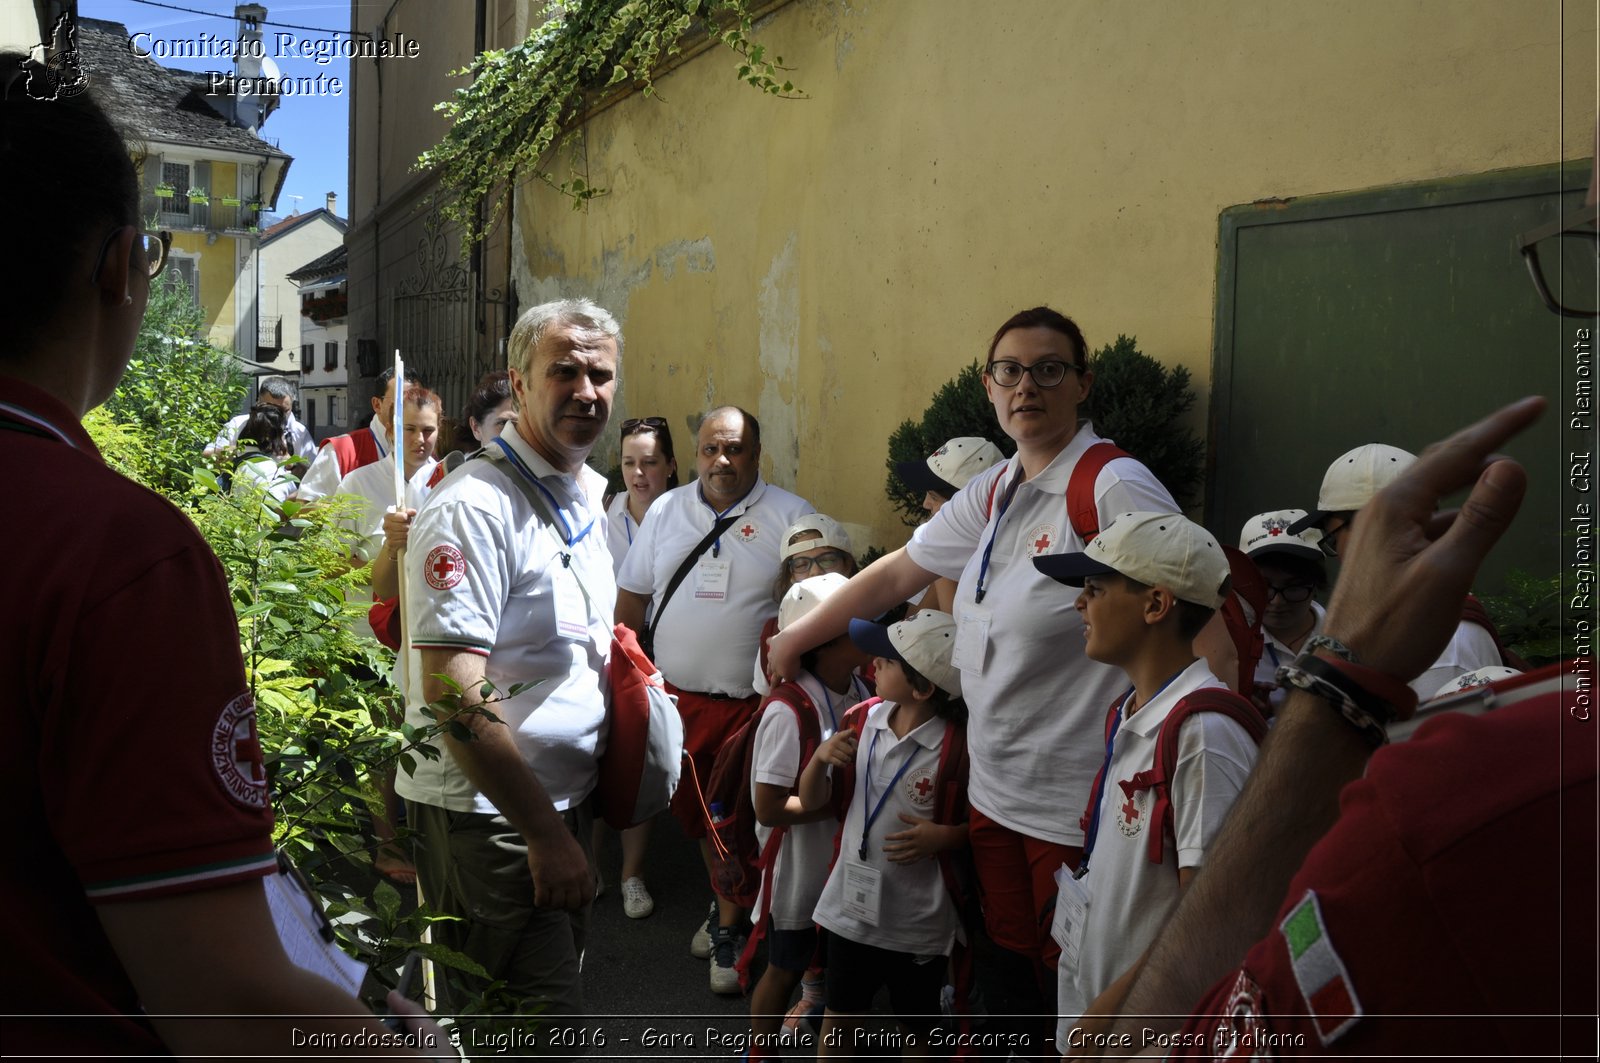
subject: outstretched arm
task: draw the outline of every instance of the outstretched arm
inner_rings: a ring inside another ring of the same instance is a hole
[[[799,659],[803,653],[845,632],[851,619],[877,617],[930,584],[937,575],[920,566],[901,548],[879,559],[850,579],[846,585],[805,616],[771,638],[768,651],[769,675],[776,682],[797,675]]]
[[[1543,398],[1528,398],[1503,408],[1430,448],[1396,481],[1363,508],[1328,611],[1325,632],[1346,644],[1365,665],[1404,681],[1421,673],[1443,649],[1456,625],[1461,603],[1481,562],[1516,514],[1526,487],[1526,474],[1514,461],[1493,455],[1494,450],[1532,423],[1546,406]],[[1188,1013],[1212,983],[1237,966],[1253,943],[1267,933],[1291,879],[1309,850],[1337,818],[1339,790],[1362,772],[1370,752],[1361,735],[1321,699],[1296,691],[1288,698],[1256,768],[1207,857],[1206,865],[1154,942],[1115,1030],[1177,1030]],[[1435,513],[1439,499],[1469,484],[1473,490],[1458,512]]]

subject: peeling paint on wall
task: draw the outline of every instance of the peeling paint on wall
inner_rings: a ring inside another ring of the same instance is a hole
[[[799,461],[797,410],[787,397],[794,394],[799,361],[800,316],[797,274],[798,236],[792,230],[761,282],[758,298],[759,321],[759,360],[764,376],[757,414],[762,423],[763,451],[767,459],[766,476],[770,481],[791,490],[796,485]]]
[[[689,273],[710,273],[716,269],[715,253],[709,236],[692,241],[674,241],[658,249],[655,255],[655,265],[661,272],[663,280],[672,280],[680,264]]]

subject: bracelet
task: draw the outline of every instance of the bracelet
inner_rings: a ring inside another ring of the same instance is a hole
[[[1357,657],[1349,647],[1337,639],[1325,634],[1319,634],[1309,638],[1302,649],[1301,656],[1303,658],[1320,649],[1325,650],[1350,663],[1358,663]]]
[[[1301,664],[1314,666],[1319,660],[1315,658],[1300,658],[1293,664],[1280,667],[1275,675],[1279,684],[1304,690],[1332,705],[1350,725],[1356,728],[1373,748],[1381,747],[1387,740],[1387,735],[1383,724],[1359,704],[1343,686],[1321,674],[1315,674]],[[1343,674],[1329,667],[1328,672],[1344,680]],[[1353,690],[1355,684],[1348,684]]]
[[[1418,701],[1418,695],[1410,686],[1395,677],[1367,666],[1339,659],[1316,658],[1323,664],[1341,673],[1358,687],[1394,710],[1394,716],[1407,716],[1414,712]]]

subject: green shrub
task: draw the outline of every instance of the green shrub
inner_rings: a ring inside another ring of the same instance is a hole
[[[1181,418],[1192,409],[1196,401],[1188,370],[1182,367],[1167,368],[1137,349],[1135,338],[1119,335],[1114,343],[1101,348],[1090,360],[1095,376],[1093,389],[1082,413],[1090,417],[1098,434],[1111,440],[1145,464],[1183,507],[1195,499],[1203,470],[1204,447],[1196,434],[1181,426]]]
[[[1502,643],[1522,657],[1531,666],[1540,666],[1560,660],[1566,648],[1562,638],[1561,625],[1563,602],[1559,576],[1553,575],[1541,579],[1519,570],[1511,570],[1506,577],[1506,593],[1499,596],[1480,595],[1480,599],[1501,637]]]

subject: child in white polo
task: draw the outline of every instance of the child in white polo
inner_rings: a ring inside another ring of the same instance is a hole
[[[752,1031],[756,1035],[749,1059],[778,1058],[775,1046],[791,997],[818,953],[818,932],[812,916],[825,881],[837,825],[830,807],[803,809],[794,791],[804,765],[800,729],[794,708],[816,715],[820,739],[832,737],[846,711],[869,696],[869,690],[854,672],[868,661],[864,654],[842,636],[803,655],[801,671],[795,681],[804,697],[785,692],[793,689],[781,685],[772,694],[756,730],[751,754],[751,797],[757,821],[757,840],[764,849],[774,827],[786,828],[774,861],[767,940],[767,968],[751,994]],[[842,574],[830,572],[794,583],[780,599],[779,630],[795,622],[848,583]],[[788,709],[776,702],[802,701]]]
[[[889,627],[854,619],[849,637],[860,648],[876,655],[875,674],[881,701],[867,715],[858,734],[848,727],[821,745],[802,775],[799,796],[804,808],[826,808],[834,782],[833,770],[854,770],[854,792],[845,813],[839,853],[815,910],[816,923],[827,932],[826,1010],[818,1046],[820,1056],[853,1056],[861,1015],[869,1011],[876,991],[885,985],[904,1032],[917,1038],[906,1054],[923,1054],[929,1030],[938,1022],[941,995],[959,919],[937,856],[966,845],[967,824],[934,822],[942,780],[937,776],[947,729],[965,725],[959,672],[951,663],[956,626],[950,614],[927,610]]]
[[[1083,862],[1078,869],[1062,868],[1055,932],[1063,947],[1058,969],[1058,1047],[1063,1051],[1114,1018],[1142,963],[1146,948],[1204,859],[1205,852],[1254,764],[1258,747],[1250,732],[1222,711],[1201,711],[1182,719],[1169,787],[1172,834],[1160,844],[1161,862],[1152,862],[1157,793],[1136,785],[1134,776],[1153,768],[1162,725],[1182,699],[1202,689],[1226,686],[1191,649],[1194,637],[1225,599],[1231,569],[1215,537],[1177,513],[1124,513],[1078,553],[1043,556],[1033,561],[1042,573],[1082,591],[1075,605],[1085,618],[1086,656],[1122,668],[1133,687],[1116,702],[1102,770],[1089,800]],[[1242,712],[1255,712],[1248,702],[1224,690]]]

